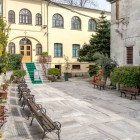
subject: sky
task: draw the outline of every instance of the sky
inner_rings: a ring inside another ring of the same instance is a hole
[[[97,9],[108,11],[111,11],[111,4],[105,0],[95,0],[97,3],[97,7],[94,8]],[[0,14],[1,12],[1,5],[0,7]]]
[[[96,8],[101,10],[110,11],[111,11],[111,4],[105,0],[96,0],[97,4],[98,4]]]

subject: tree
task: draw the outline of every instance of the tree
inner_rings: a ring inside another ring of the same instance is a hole
[[[93,37],[90,40],[90,44],[93,48],[95,52],[98,52],[102,54],[110,56],[110,22],[107,20],[104,12],[103,13],[102,11],[101,16],[97,22],[96,34],[91,36]]]
[[[103,71],[103,77],[105,81],[106,81],[108,77],[110,77],[111,74],[118,65],[116,61],[111,58],[110,59],[108,55],[104,55],[99,53],[95,53],[94,56],[97,60],[95,62],[99,67],[100,65]]]
[[[7,40],[8,40],[9,26],[3,19],[4,18],[0,17],[0,73],[3,73],[1,72],[5,73],[8,65],[8,56],[6,52]]]
[[[100,65],[103,70],[104,78],[106,80],[107,76],[108,78],[112,70],[116,66],[116,62],[110,58],[110,22],[107,20],[104,11],[103,13],[102,11],[101,16],[96,22],[97,22],[96,33],[95,35],[92,35],[89,41],[89,44],[84,44],[82,48],[79,51],[79,56],[78,61],[83,62],[89,62],[93,64],[89,66],[89,72],[90,76],[95,75],[97,75],[96,74]],[[96,54],[97,52],[98,54],[98,55]]]
[[[66,4],[71,5],[82,7],[92,7],[96,6],[96,1],[94,0],[50,0],[54,2],[62,3]]]
[[[78,61],[83,62],[95,62],[96,58],[94,56],[95,53],[98,52],[104,55],[108,55],[110,58],[110,22],[107,20],[104,12],[103,13],[102,11],[101,16],[97,21],[96,34],[91,36],[90,41],[89,39],[89,44],[84,44],[82,48],[79,51],[79,56]]]

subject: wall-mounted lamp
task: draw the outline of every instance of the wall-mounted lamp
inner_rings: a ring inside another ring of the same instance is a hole
[[[46,29],[47,27],[47,25],[42,25],[42,29]]]
[[[120,34],[122,38],[122,32],[117,28],[116,27],[115,32],[116,32]]]

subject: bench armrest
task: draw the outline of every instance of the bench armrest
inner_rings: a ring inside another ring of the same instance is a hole
[[[61,131],[60,129],[61,127],[61,123],[57,121],[53,123],[56,125],[54,126],[59,127],[57,128]]]

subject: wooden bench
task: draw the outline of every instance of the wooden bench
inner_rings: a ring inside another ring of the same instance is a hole
[[[22,106],[24,111],[25,104],[26,106],[28,104],[28,100],[32,100],[35,101],[35,99],[34,95],[30,94],[30,92],[27,92],[22,94],[23,100],[21,106]]]
[[[131,101],[133,96],[134,96],[136,100],[136,96],[139,95],[139,89],[132,87],[124,87],[120,89],[121,94],[121,98],[123,93],[124,94],[126,98],[126,94],[130,94],[131,96]]]
[[[60,140],[61,125],[59,122],[54,122],[46,115],[46,111],[43,107],[41,110],[37,110],[33,108],[32,109],[32,119],[30,124],[31,126],[35,117],[36,119],[44,131],[43,133],[42,140],[43,140],[46,134],[50,132],[55,132],[57,134],[58,138],[58,140]]]
[[[18,94],[19,94],[22,88],[27,88],[29,86],[27,84],[21,83],[23,84],[19,84],[18,87]]]
[[[19,96],[19,100],[20,102],[22,98],[24,93],[30,93],[31,92],[30,89],[29,89],[25,87],[25,88],[20,89]]]
[[[101,88],[105,89],[105,82],[100,81],[102,82],[97,81],[95,82],[93,82],[94,87],[95,89],[95,86],[101,90]]]
[[[37,110],[41,110],[42,109],[42,105],[40,104],[36,104],[35,99],[36,98],[28,98],[26,102],[27,107],[28,106],[30,113],[28,115],[28,120],[30,116],[31,117],[33,113],[32,113],[34,109]]]

